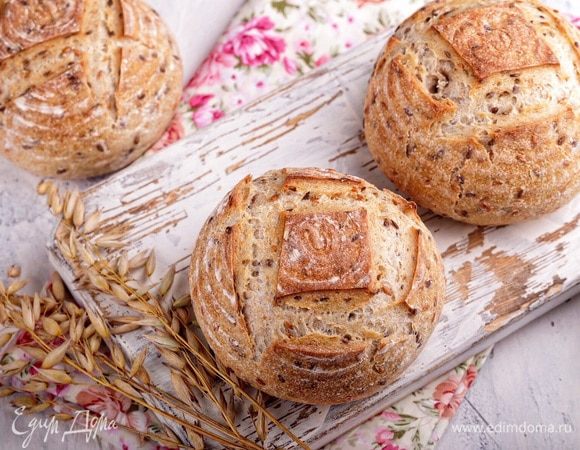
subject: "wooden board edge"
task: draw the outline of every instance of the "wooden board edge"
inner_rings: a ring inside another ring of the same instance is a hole
[[[462,353],[433,370],[429,375],[394,392],[385,401],[379,402],[355,417],[347,420],[336,427],[323,432],[310,443],[313,450],[317,450],[359,425],[410,394],[426,385],[452,369],[470,357],[490,347],[551,310],[580,293],[580,280],[567,290],[558,294],[532,311],[491,334],[486,338],[465,349]]]

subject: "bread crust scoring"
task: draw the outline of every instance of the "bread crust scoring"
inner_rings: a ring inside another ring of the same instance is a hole
[[[395,379],[413,361],[434,328],[440,313],[444,295],[444,279],[441,261],[432,237],[417,215],[415,205],[388,191],[381,191],[363,180],[329,170],[307,169],[284,169],[271,171],[256,179],[244,178],[228,195],[202,228],[192,255],[190,274],[190,287],[196,318],[216,356],[239,376],[257,388],[277,397],[313,404],[336,404],[368,396]]]
[[[119,169],[133,161],[161,137],[173,116],[181,94],[182,66],[175,43],[158,14],[140,0],[54,0],[49,2],[6,0],[0,10],[0,153],[15,163],[37,174],[65,178],[77,178],[100,175]]]
[[[365,103],[365,135],[370,150],[384,173],[401,189],[422,206],[457,220],[480,225],[497,225],[517,222],[552,211],[565,204],[580,191],[580,33],[556,12],[533,0],[507,2],[499,0],[449,0],[430,3],[401,24],[385,47],[374,68]]]

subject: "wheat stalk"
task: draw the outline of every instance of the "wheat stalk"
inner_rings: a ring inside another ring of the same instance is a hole
[[[43,362],[38,378],[27,383],[22,390],[29,392],[40,392],[47,382],[74,381],[63,365],[87,376],[95,383],[122,394],[159,415],[173,421],[184,428],[194,449],[203,448],[203,439],[212,440],[228,448],[251,449],[264,449],[270,421],[303,449],[310,448],[271,414],[263,404],[263,396],[259,391],[255,398],[245,390],[242,383],[216,360],[212,353],[187,325],[195,322],[189,296],[167,299],[175,278],[175,267],[171,266],[158,283],[145,284],[132,279],[133,272],[142,268],[146,278],[150,278],[157,268],[155,251],[145,250],[130,258],[123,251],[112,264],[105,255],[110,251],[122,249],[124,245],[122,236],[103,233],[96,237],[101,219],[100,210],[87,215],[81,194],[76,191],[61,195],[57,187],[49,181],[42,181],[37,188],[38,194],[47,196],[49,207],[54,214],[62,219],[55,243],[76,271],[81,285],[97,294],[106,294],[134,312],[134,316],[106,317],[97,311],[76,307],[58,274],[53,275],[47,296],[22,296],[17,294],[27,283],[17,278],[6,287],[0,281],[0,319],[18,328],[27,330],[39,346],[26,348]],[[136,330],[140,327],[149,327],[154,331],[145,336],[157,348],[170,371],[172,383],[177,396],[151,385],[146,368],[147,351],[145,346],[128,364],[122,351],[111,336]],[[246,402],[255,416],[254,425],[261,444],[242,436],[235,424],[234,395]],[[200,395],[210,401],[221,414],[224,424],[198,409]],[[185,445],[167,428],[164,436],[140,433],[140,435],[166,443]],[[157,399],[179,414],[172,414],[145,401],[146,396]],[[23,366],[17,363],[1,367],[4,373],[21,371]],[[228,392],[214,386],[215,377],[231,388]],[[67,339],[57,347],[49,344],[56,337]],[[50,406],[38,401],[33,407],[46,408]],[[10,395],[17,392],[9,388],[0,394]]]

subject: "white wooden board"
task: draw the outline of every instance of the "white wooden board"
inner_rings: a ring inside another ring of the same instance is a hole
[[[259,175],[269,169],[285,167],[329,167],[364,178],[381,187],[392,187],[378,169],[361,139],[362,105],[371,68],[388,35],[383,34],[325,67],[278,90],[203,131],[199,132],[88,189],[83,196],[88,209],[102,208],[104,220],[97,233],[124,233],[131,254],[145,248],[155,248],[158,256],[158,275],[174,262],[179,272],[175,295],[187,291],[186,269],[197,234],[206,218],[224,195],[246,174]],[[273,401],[272,410],[315,449],[452,367],[466,357],[482,349],[558,304],[580,289],[580,196],[557,212],[533,221],[507,227],[478,227],[457,223],[423,211],[422,218],[433,233],[444,258],[447,281],[447,299],[440,322],[419,357],[395,383],[369,399],[330,408],[301,405],[283,401]],[[115,308],[105,301],[98,307],[89,293],[78,288],[73,270],[51,242],[49,248],[51,260],[80,302],[95,308]],[[167,373],[153,356],[147,364],[155,373],[153,380],[163,386],[169,386]],[[121,344],[131,354],[144,343],[138,331],[123,337]],[[269,442],[287,449],[285,437],[272,431]],[[249,431],[249,419],[241,414],[240,420]]]

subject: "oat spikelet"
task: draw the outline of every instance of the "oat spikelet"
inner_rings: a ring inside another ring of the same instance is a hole
[[[34,315],[33,317],[32,307],[30,303],[30,299],[27,297],[22,297],[20,300],[20,304],[23,322],[27,329],[33,330],[35,326]]]
[[[69,234],[69,243],[68,245],[71,258],[72,259],[76,259],[77,255],[76,239],[76,235],[74,231],[75,230],[71,230]]]
[[[95,263],[95,258],[91,251],[90,251],[83,245],[79,245],[78,248],[81,259],[88,267],[93,266]]]
[[[104,339],[108,339],[110,336],[110,332],[108,328],[105,324],[102,318],[94,312],[89,309],[86,309],[90,321],[93,326],[98,334]]]
[[[12,388],[5,386],[1,387],[0,388],[0,397],[5,397],[10,395],[14,393],[15,392]]]
[[[20,277],[21,273],[21,268],[19,265],[15,264],[14,264],[10,266],[7,272],[8,277],[12,278],[16,278]]]
[[[85,211],[84,204],[81,198],[79,198],[75,206],[73,216],[73,222],[74,226],[78,229],[79,228],[83,225]]]
[[[175,314],[172,318],[171,323],[171,328],[177,335],[178,333],[179,335],[181,326],[178,318]]]
[[[146,314],[154,314],[155,310],[152,306],[148,304],[138,300],[134,300],[136,301],[131,301],[127,302],[127,305],[133,310],[142,312]]]
[[[27,361],[23,360],[15,360],[7,364],[0,366],[0,370],[1,370],[3,375],[9,375],[15,372],[20,372],[28,363]]]
[[[146,262],[148,257],[148,251],[144,250],[133,257],[128,261],[128,266],[130,270],[137,269],[145,265]]]
[[[52,402],[43,402],[37,405],[36,405],[28,410],[27,412],[31,414],[34,414],[42,412],[46,410],[52,406]]]
[[[205,449],[203,439],[199,434],[188,428],[186,429],[188,438],[194,450],[201,450]]]
[[[63,207],[63,203],[61,199],[59,194],[58,189],[54,189],[48,199],[49,205],[52,212],[55,216],[61,215]]]
[[[0,279],[0,294],[6,294],[6,289],[4,284]]]
[[[101,291],[106,293],[110,290],[109,285],[105,278],[101,275],[92,270],[88,272],[88,276],[89,280],[93,286],[94,287]]]
[[[44,379],[49,382],[61,384],[72,384],[73,381],[69,374],[63,370],[53,369],[45,369],[41,368],[37,371],[42,377]]]
[[[52,181],[46,180],[41,180],[38,184],[36,190],[38,195],[45,195],[49,191],[49,187],[53,185]]]
[[[139,398],[141,398],[141,394],[136,390],[128,383],[118,378],[113,381],[113,384],[126,394]]]
[[[175,272],[175,266],[173,265],[171,266],[170,266],[163,278],[160,284],[159,291],[159,295],[163,298],[169,291],[170,290],[174,280]]]
[[[71,315],[69,322],[68,331],[70,338],[73,343],[77,343],[80,338],[80,336],[76,335],[77,325],[77,320],[76,315]]]
[[[139,380],[145,385],[149,385],[150,383],[150,378],[148,372],[143,368],[141,368],[136,375]]]
[[[95,245],[102,248],[109,249],[114,249],[121,248],[125,245],[122,241],[106,237],[104,238],[98,239],[95,241]]]
[[[82,333],[82,338],[86,340],[90,338],[95,332],[94,324],[93,326],[91,322],[87,327],[86,326]]]
[[[80,313],[80,308],[77,307],[76,304],[71,301],[65,301],[64,304],[64,306],[66,310],[69,314],[71,316],[76,315]]]
[[[40,360],[44,359],[47,353],[45,351],[38,347],[32,346],[26,346],[18,345],[20,346],[16,347],[20,349],[34,358]]]
[[[74,333],[75,335],[75,342],[78,342],[82,336],[85,328],[86,316],[86,311],[84,311],[81,317],[78,319]]]
[[[79,191],[77,190],[73,190],[65,200],[64,213],[64,217],[65,219],[70,221],[73,217],[73,216],[75,209],[76,204],[79,198]]]
[[[109,344],[109,347],[111,352],[111,356],[113,360],[113,361],[118,368],[123,369],[125,368],[126,362],[125,357],[122,350],[121,349],[117,344],[111,341]]]
[[[124,334],[129,332],[134,331],[140,328],[140,324],[124,324],[119,326],[113,327],[111,329],[111,334],[113,335],[117,335]]]
[[[185,359],[179,356],[174,352],[159,346],[159,350],[164,361],[170,366],[177,370],[181,370],[185,367],[186,363]]]
[[[41,367],[45,369],[49,369],[58,364],[63,360],[70,345],[70,341],[65,341],[64,343],[50,351],[46,356],[43,361]]]
[[[129,263],[127,257],[125,253],[124,253],[118,258],[117,265],[117,272],[119,276],[123,278],[127,275],[129,268]]]
[[[194,351],[198,352],[202,351],[198,340],[196,335],[195,334],[190,328],[186,328],[186,339],[189,345]]]
[[[174,309],[176,309],[184,307],[191,305],[191,298],[189,294],[185,294],[177,299],[173,302],[172,307]]]
[[[28,396],[20,396],[15,398],[11,400],[12,405],[16,407],[20,407],[24,406],[28,409],[34,407],[37,403],[35,399],[27,395]]]
[[[6,291],[6,295],[10,296],[16,293],[20,290],[27,285],[27,280],[23,279],[19,279],[10,284],[7,290]]]
[[[175,351],[179,351],[179,345],[176,341],[169,337],[165,335],[153,334],[144,335],[145,339],[146,339],[162,347]]]
[[[92,233],[97,228],[100,223],[101,216],[101,212],[98,210],[96,210],[88,216],[87,220],[85,221],[84,228],[84,232],[88,234],[88,233]]]
[[[94,368],[94,367],[90,365],[88,358],[83,354],[79,352],[76,355],[77,360],[83,369],[84,369],[91,374]]]
[[[41,392],[45,391],[48,387],[47,383],[38,381],[29,381],[20,388],[22,390],[26,392],[34,393]]]
[[[98,334],[94,334],[89,340],[89,348],[92,353],[96,353],[100,347],[101,343],[101,336]]]
[[[156,256],[154,250],[151,250],[145,264],[145,270],[147,277],[151,277],[155,270],[156,264]]]
[[[63,301],[65,297],[65,289],[64,284],[60,276],[57,272],[53,272],[51,278],[51,290],[53,295],[55,299],[59,301]]]
[[[177,394],[178,399],[179,398],[186,403],[190,402],[191,396],[189,389],[183,378],[180,373],[174,370],[171,370],[171,381],[174,388]]]
[[[36,322],[40,319],[41,313],[41,301],[40,296],[36,293],[34,296],[32,306],[32,310],[34,321],[35,322]]]
[[[86,349],[85,353],[84,355],[87,361],[87,370],[91,373],[95,370],[96,366],[96,364],[93,353],[89,350],[91,349]]]
[[[120,301],[124,303],[128,302],[130,297],[129,296],[129,295],[123,287],[116,283],[111,283],[110,286],[111,291],[114,297]]]
[[[64,333],[63,332],[60,326],[57,321],[49,317],[43,317],[42,320],[42,326],[45,332],[52,336],[60,336]]]
[[[129,376],[130,378],[134,377],[137,373],[142,367],[148,352],[148,351],[147,347],[143,347],[139,352],[135,358],[132,364],[131,368],[129,372]]]
[[[58,421],[69,421],[73,419],[75,417],[71,415],[64,413],[57,413],[59,414],[55,414],[51,417],[53,417]]]
[[[2,348],[13,336],[13,334],[11,333],[4,333],[0,335],[0,348]]]

